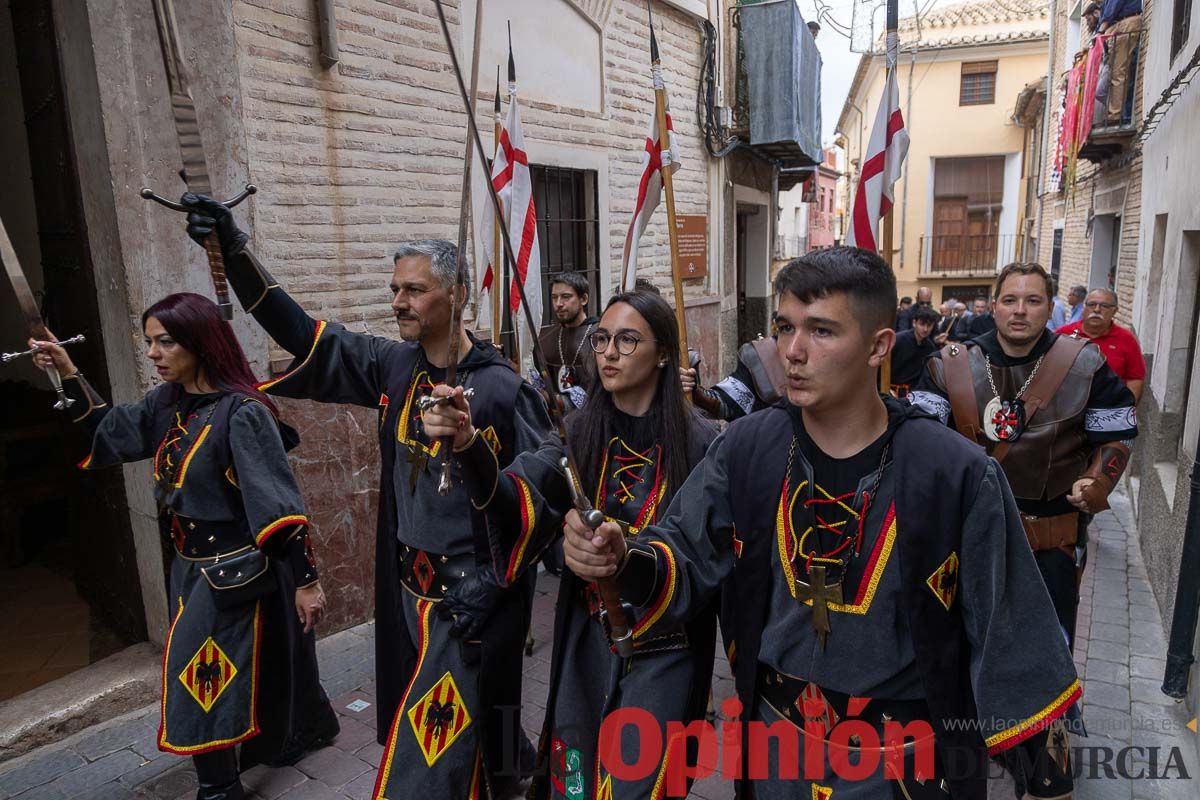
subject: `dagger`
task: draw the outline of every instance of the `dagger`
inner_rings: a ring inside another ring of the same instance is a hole
[[[19,263],[14,249],[3,225],[0,220],[0,257],[11,284],[30,336],[35,339],[47,341],[51,338],[38,308],[26,277]],[[73,404],[74,400],[66,396],[63,390],[61,379],[56,368],[50,366],[44,370],[57,395],[57,401],[53,407],[58,410],[64,410]],[[19,357],[36,353],[39,348],[31,348],[27,351],[0,354],[0,361],[6,363]],[[84,335],[79,335],[59,343],[64,345],[84,341]]]
[[[151,0],[157,25],[159,41],[170,92],[173,116],[182,163],[180,175],[190,192],[212,197],[213,191],[203,148],[198,120],[186,69],[182,58],[176,21],[171,0]],[[216,232],[207,235],[203,243],[206,253],[218,306],[223,319],[231,320],[233,316],[226,278],[225,266]],[[189,208],[161,197],[148,188],[142,188],[141,196],[179,212],[188,213]],[[222,203],[228,208],[233,208],[258,189],[252,184],[247,184],[241,193],[231,200]]]

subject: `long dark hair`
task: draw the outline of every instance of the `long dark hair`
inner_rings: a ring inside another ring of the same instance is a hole
[[[685,400],[679,377],[679,335],[673,310],[660,295],[644,291],[617,293],[608,303],[605,310],[618,303],[628,304],[645,320],[658,344],[660,356],[667,361],[666,367],[658,370],[657,389],[646,418],[652,430],[661,432],[667,491],[661,508],[665,508],[670,498],[686,479],[690,471],[691,435],[691,410]],[[596,378],[585,405],[573,416],[569,434],[570,444],[581,471],[580,479],[587,493],[594,496],[597,478],[596,472],[613,435],[613,426],[616,410],[612,396]]]
[[[220,391],[246,394],[264,403],[278,417],[278,411],[269,398],[256,388],[257,382],[238,340],[231,327],[221,316],[217,305],[202,295],[184,292],[169,295],[146,309],[141,317],[143,330],[148,319],[154,317],[177,343],[194,356],[207,381]]]

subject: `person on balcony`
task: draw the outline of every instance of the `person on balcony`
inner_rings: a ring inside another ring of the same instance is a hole
[[[1128,91],[1128,83],[1132,59],[1139,40],[1141,28],[1142,0],[1104,0],[1101,8],[1098,31],[1102,34],[1113,34],[1109,50],[1110,84],[1106,107],[1106,122],[1111,125],[1119,122]]]

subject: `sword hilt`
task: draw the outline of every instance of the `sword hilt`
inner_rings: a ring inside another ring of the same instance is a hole
[[[140,194],[143,199],[152,200],[172,210],[182,213],[189,213],[195,209],[189,207],[162,197],[149,188],[142,188]],[[225,207],[230,209],[238,205],[251,195],[256,194],[258,190],[256,185],[248,183],[238,195],[227,201],[218,201]]]
[[[224,260],[217,234],[213,232],[206,237],[203,242],[211,274],[218,307],[222,319],[229,321],[233,319],[233,311],[229,296]],[[168,208],[183,213],[188,213],[195,210],[182,204],[171,201],[157,194],[148,188],[143,188],[140,195],[145,199],[152,200]],[[232,208],[244,201],[247,197],[257,192],[257,187],[253,184],[247,184],[237,196],[227,201],[218,201],[226,208]]]
[[[631,629],[615,581],[611,578],[600,578],[595,581],[604,608],[602,613],[608,625],[610,639],[618,655],[624,658],[632,657],[634,653]],[[560,459],[559,464],[567,479],[571,499],[585,525],[594,531],[604,522],[604,514],[595,508],[581,491],[569,459],[565,456]]]
[[[36,346],[24,351],[7,353],[0,353],[0,363],[7,363],[18,358],[35,355],[39,350]],[[70,338],[56,342],[58,345],[62,346],[79,343],[86,341],[86,337],[82,334]]]
[[[450,397],[446,396],[436,397],[432,395],[425,395],[418,399],[417,403],[419,412],[423,412],[431,408],[445,405],[450,402]],[[463,392],[463,398],[469,400],[474,396],[474,388],[466,388]]]

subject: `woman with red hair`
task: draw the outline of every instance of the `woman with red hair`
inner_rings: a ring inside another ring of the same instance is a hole
[[[54,367],[63,378],[64,389],[84,412],[74,419],[92,433],[92,451],[79,466],[87,470],[152,458],[160,529],[176,549],[169,580],[170,625],[163,661],[163,697],[158,746],[163,751],[193,757],[199,779],[198,800],[238,800],[244,796],[235,747],[241,745],[241,765],[294,763],[307,750],[328,742],[339,732],[336,717],[320,685],[312,632],[326,605],[311,546],[303,501],[285,454],[299,439],[293,429],[279,421],[274,404],[255,388],[255,379],[238,341],[213,302],[195,293],[170,294],[141,316],[148,356],[162,381],[139,402],[110,408],[94,391],[59,344],[35,341],[37,366]]]

